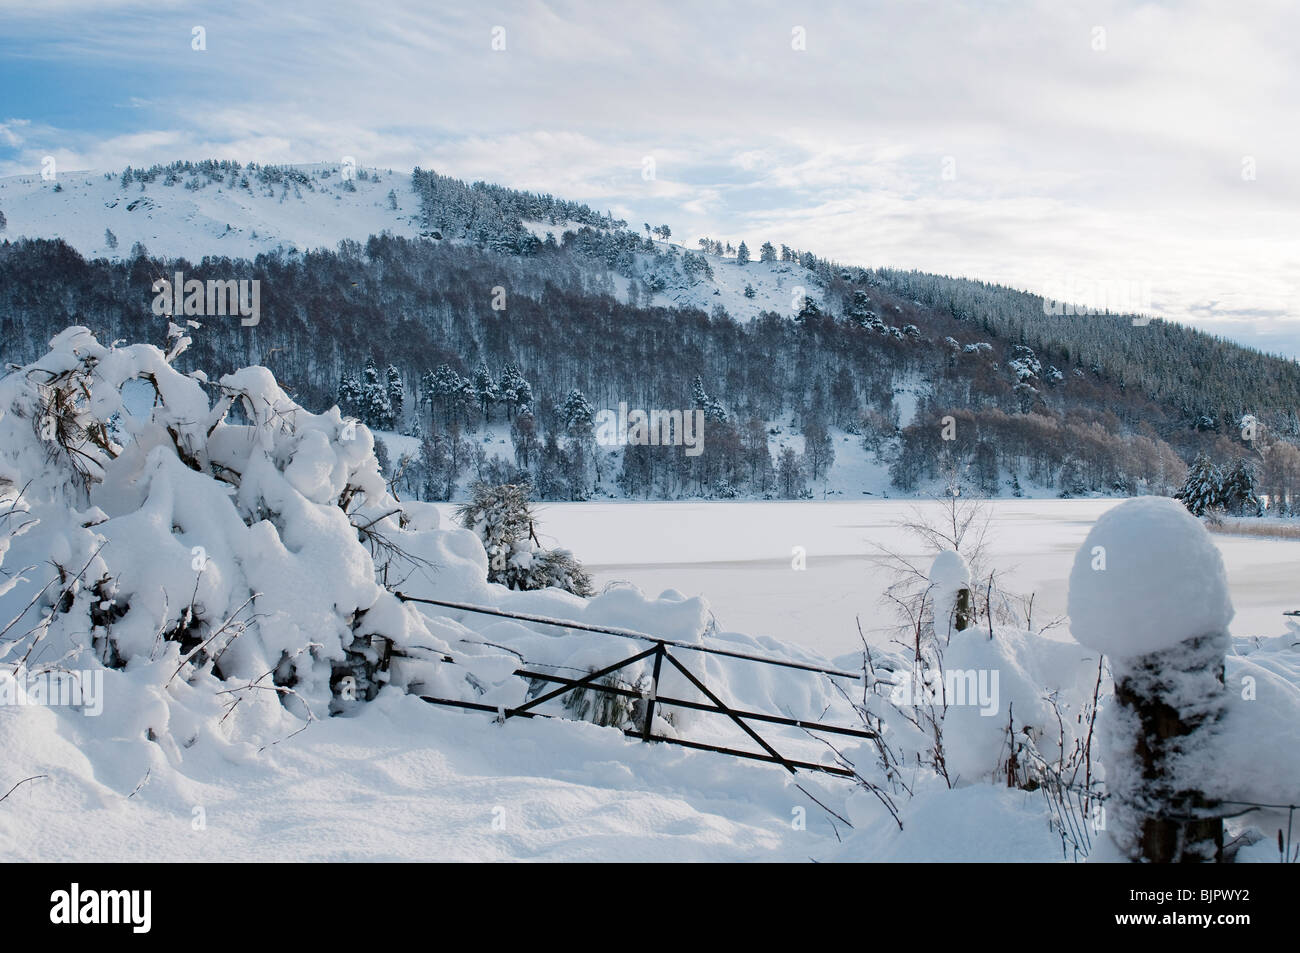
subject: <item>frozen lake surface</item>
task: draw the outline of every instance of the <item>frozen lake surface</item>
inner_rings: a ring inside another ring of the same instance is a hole
[[[932,501],[882,500],[859,502],[684,502],[539,504],[541,541],[570,548],[591,570],[598,588],[614,580],[628,580],[654,596],[666,589],[706,597],[723,629],[790,639],[834,656],[859,648],[855,616],[872,642],[887,643],[894,620],[880,600],[887,577],[872,559],[873,543],[919,558],[923,551],[916,538],[899,526],[919,509],[939,517],[942,505]],[[1068,574],[1075,554],[1095,519],[1120,499],[1060,500],[990,500],[989,565],[1008,590],[1035,595],[1034,622],[1037,627],[1066,612]],[[1234,635],[1274,636],[1286,632],[1283,610],[1300,608],[1300,542],[1215,535],[1228,572],[1236,616],[1231,627]],[[792,569],[794,547],[806,550],[806,570]],[[1064,625],[1050,634],[1068,638]]]

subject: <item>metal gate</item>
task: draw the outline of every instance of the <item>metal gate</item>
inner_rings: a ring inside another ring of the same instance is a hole
[[[598,626],[469,604],[420,598],[394,593],[401,600],[576,630],[597,632],[649,643],[651,647],[576,680],[528,669],[527,663],[514,674],[559,686],[514,708],[420,695],[428,703],[493,713],[506,720],[512,717],[557,717],[536,711],[540,705],[580,689],[646,701],[644,719],[640,729],[626,729],[625,734],[645,742],[659,742],[781,765],[794,774],[799,768],[852,778],[855,772],[840,765],[815,763],[784,757],[748,723],[752,722],[797,727],[807,732],[822,732],[874,740],[876,732],[733,708],[725,703],[672,653],[673,648],[781,667],[858,680],[861,674],[660,638],[633,630]],[[762,753],[655,734],[652,727],[656,706],[687,709],[726,715],[762,749]],[[628,666],[652,657],[654,663],[648,693],[604,684],[599,680]],[[664,662],[673,667],[708,700],[709,704],[659,695],[658,688]]]

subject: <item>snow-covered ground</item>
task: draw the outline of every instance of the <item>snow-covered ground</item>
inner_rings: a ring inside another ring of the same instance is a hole
[[[80,719],[59,731],[50,711],[27,709],[0,725],[9,764],[35,765],[53,776],[23,785],[0,806],[0,861],[109,860],[209,861],[349,860],[745,861],[870,860],[1054,860],[1060,858],[1060,842],[1048,829],[1041,797],[982,785],[957,792],[927,788],[910,803],[904,832],[862,803],[863,824],[848,833],[860,839],[852,852],[838,846],[829,818],[794,784],[799,783],[824,802],[841,803],[852,785],[729,757],[626,740],[620,731],[584,723],[514,720],[499,726],[482,713],[461,713],[395,694],[381,699],[355,718],[335,718],[241,764],[202,746],[187,752],[183,773],[149,763],[147,746],[97,734],[97,719]],[[993,832],[1018,830],[1009,843]]]
[[[593,573],[598,588],[616,580],[629,580],[652,595],[668,588],[705,597],[722,627],[792,641],[833,657],[859,648],[855,615],[872,641],[888,641],[893,620],[879,602],[886,580],[871,559],[874,543],[916,558],[922,554],[915,538],[899,527],[917,512],[937,517],[941,503],[895,500],[840,502],[809,501],[543,504],[538,508],[543,541],[571,549]],[[1034,594],[1033,621],[1037,628],[1066,613],[1067,584],[1073,556],[1096,519],[1121,500],[990,500],[989,563],[1000,585],[1019,593]],[[1282,611],[1300,608],[1300,541],[1214,535],[1226,565],[1236,615],[1229,628],[1235,636],[1272,637],[1287,631]],[[806,550],[806,570],[793,569],[794,547]],[[1069,638],[1065,627],[1048,631],[1049,636]]]

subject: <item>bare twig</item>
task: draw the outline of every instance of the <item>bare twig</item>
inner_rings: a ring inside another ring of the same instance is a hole
[[[48,775],[42,774],[22,779],[16,783],[2,796],[0,796],[0,802],[4,801],[12,793],[21,785],[30,781],[48,778]]]

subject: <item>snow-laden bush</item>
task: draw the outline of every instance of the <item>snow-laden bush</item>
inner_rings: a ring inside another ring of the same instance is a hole
[[[437,511],[425,504],[399,503],[385,490],[368,430],[333,410],[310,414],[287,396],[264,367],[246,367],[210,384],[200,371],[185,375],[172,364],[191,342],[185,330],[172,324],[165,349],[143,344],[121,347],[102,344],[85,328],[71,327],[55,337],[46,356],[0,379],[0,494],[21,534],[6,541],[0,625],[8,625],[0,656],[15,673],[40,667],[78,669],[100,666],[134,673],[161,699],[167,686],[206,683],[228,703],[268,697],[307,719],[373,694],[390,679],[452,696],[501,681],[513,664],[441,664],[463,655],[432,631],[433,622],[385,589],[423,575],[471,587],[483,566],[483,553],[467,532],[439,532]]]
[[[515,590],[532,590],[556,587],[583,597],[593,593],[590,577],[576,558],[566,549],[546,550],[537,542],[528,484],[506,484],[494,486],[478,481],[471,488],[471,500],[457,508],[457,517],[465,528],[471,530],[480,538],[488,555],[489,579]]]

